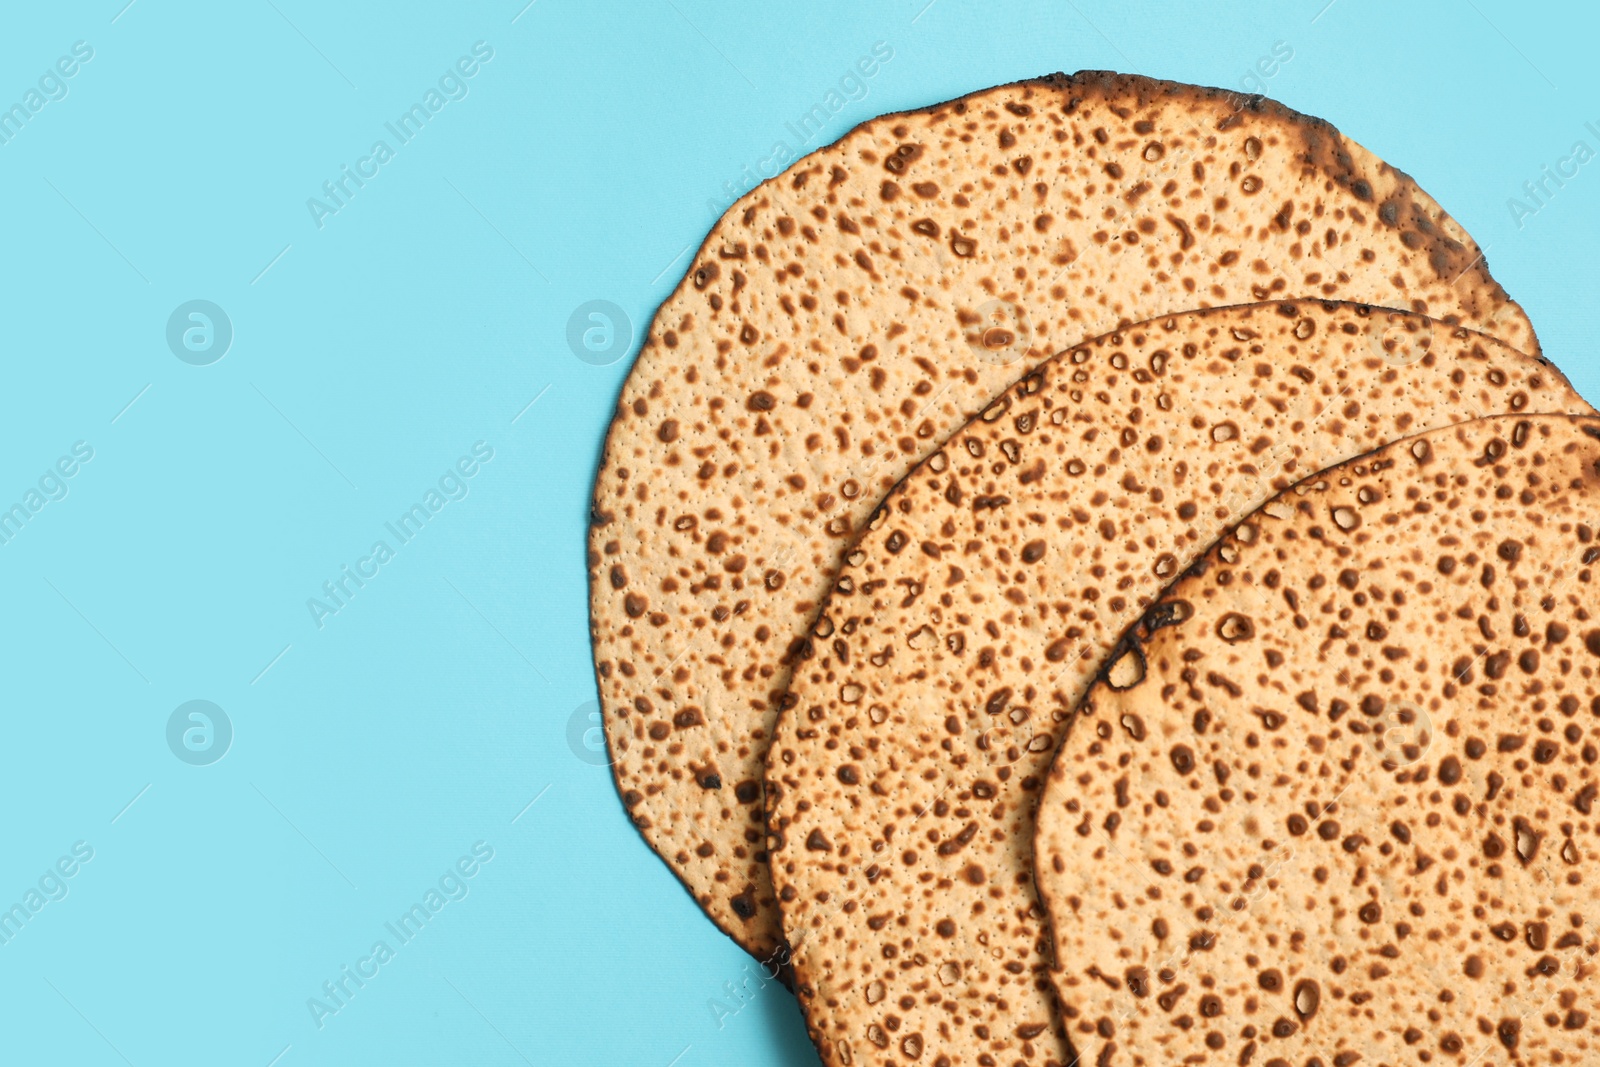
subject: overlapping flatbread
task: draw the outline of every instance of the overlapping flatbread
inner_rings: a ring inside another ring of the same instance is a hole
[[[1231,525],[1299,477],[1397,438],[1489,413],[1588,410],[1555,369],[1478,333],[1364,307],[1303,301],[1196,312],[1129,328],[1070,349],[1021,379],[922,463],[885,499],[848,559],[804,647],[768,758],[772,867],[808,1027],[828,1064],[879,1063],[894,1055],[933,1062],[1065,1064],[1068,1034],[1052,1009],[1044,924],[1032,882],[1033,810],[1048,762],[1075,706],[1126,630],[1156,595]]]
[[[1241,523],[1153,605],[1086,699],[1048,777],[1038,821],[1038,881],[1054,927],[1061,996],[1082,1061],[1118,1067],[1349,1064],[1591,1064],[1600,1049],[1600,816],[1600,419],[1503,415],[1401,441],[1307,479]]]
[[[754,953],[770,954],[780,938],[762,834],[761,764],[800,643],[850,544],[882,495],[944,438],[1031,365],[1085,337],[1184,309],[1313,296],[1396,307],[1484,331],[1532,355],[1538,348],[1528,319],[1489,276],[1478,247],[1416,184],[1322,122],[1263,99],[1132,76],[1085,72],[1008,85],[916,112],[874,118],[741,198],[714,227],[677,289],[660,307],[620,398],[596,482],[590,543],[591,623],[600,696],[617,787],[634,822],[718,924]]]

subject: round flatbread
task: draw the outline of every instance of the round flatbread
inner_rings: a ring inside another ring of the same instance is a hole
[[[1054,357],[1017,383],[923,463],[883,501],[823,607],[768,756],[772,868],[810,1029],[828,1063],[880,1062],[879,1049],[911,1044],[959,1062],[1061,1063],[1067,1047],[1051,1008],[1043,923],[1031,883],[1034,799],[1067,717],[1128,625],[1195,556],[1276,490],[1309,473],[1399,437],[1487,412],[1587,410],[1555,370],[1481,335],[1411,316],[1314,301],[1218,309],[1168,318],[1105,336]]]
[[[921,458],[1032,364],[1086,337],[1183,309],[1313,296],[1397,307],[1483,330],[1530,354],[1538,350],[1528,319],[1489,276],[1477,246],[1415,183],[1322,123],[1260,98],[1088,71],[1011,85],[920,111],[873,119],[741,198],[714,227],[677,289],[660,307],[621,395],[597,477],[590,542],[591,624],[600,697],[617,787],[634,822],[721,927],[755,953],[770,953],[779,935],[762,838],[761,764],[792,665],[790,656],[836,574],[840,558],[881,496]]]
[[[1541,416],[1482,419],[1397,443],[1312,477],[1267,504],[1214,547],[1151,608],[1082,705],[1049,775],[1038,824],[1038,884],[1053,921],[1062,1001],[1083,1062],[1123,1065],[1589,1064],[1600,1049],[1600,821],[1593,809],[1600,785],[1600,419]]]

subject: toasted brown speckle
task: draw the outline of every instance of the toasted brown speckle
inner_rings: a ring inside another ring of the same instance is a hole
[[[1431,1063],[1434,1049],[1466,1059],[1477,1052],[1541,1063],[1583,1063],[1593,1056],[1588,1006],[1600,994],[1586,926],[1600,899],[1587,851],[1597,779],[1572,747],[1598,728],[1576,713],[1600,699],[1600,667],[1553,653],[1482,673],[1491,682],[1463,685],[1467,664],[1489,662],[1499,640],[1581,629],[1596,609],[1585,574],[1583,533],[1600,505],[1600,482],[1582,473],[1600,458],[1599,419],[1541,414],[1515,424],[1505,415],[1428,431],[1425,465],[1406,440],[1321,471],[1266,503],[1251,521],[1251,538],[1224,537],[1161,596],[1186,604],[1186,619],[1152,628],[1153,607],[1134,631],[1149,664],[1143,684],[1121,690],[1102,677],[1088,692],[1051,770],[1038,812],[1036,876],[1052,920],[1055,957],[1075,965],[1053,973],[1062,1002],[1078,1015],[1117,1017],[1116,1054],[1137,1062],[1232,1067],[1249,1047],[1172,1025],[1120,987],[1072,979],[1094,970],[1168,967],[1172,982],[1235,993],[1212,1000],[1222,1032],[1257,1044],[1270,1063]],[[1136,921],[1202,924],[1192,902],[1170,891],[1134,894],[1171,857],[1205,873],[1203,884],[1239,886],[1239,908],[1204,949],[1176,959],[1161,943],[1122,936]],[[1466,561],[1515,558],[1517,581],[1484,582],[1476,565],[1443,576],[1434,564],[1441,547]],[[1227,763],[1243,789],[1214,797],[1192,790],[1192,760]],[[1309,694],[1265,744],[1260,713],[1288,694]],[[1109,810],[1120,814],[1115,849],[1077,832]],[[1383,649],[1397,643],[1416,651],[1416,669],[1391,674]],[[1254,620],[1253,642],[1229,643],[1225,623],[1237,613]],[[1091,1061],[1112,1046],[1074,1030],[1077,1051]],[[1343,508],[1361,509],[1361,521],[1341,526],[1326,517]],[[1137,717],[1145,736],[1105,727]],[[1287,984],[1293,1003],[1279,1006],[1270,995]],[[1284,839],[1249,829],[1288,826]],[[1311,607],[1321,626],[1295,623]],[[1137,789],[1121,768],[1138,768]]]

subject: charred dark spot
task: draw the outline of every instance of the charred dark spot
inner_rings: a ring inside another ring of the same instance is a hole
[[[1238,613],[1227,613],[1218,623],[1216,629],[1217,635],[1229,644],[1254,638],[1255,633],[1254,623],[1247,617]]]
[[[696,289],[702,291],[720,276],[720,268],[715,262],[708,262],[701,265],[692,275],[693,284]]]
[[[1128,988],[1134,996],[1142,998],[1148,996],[1150,990],[1149,973],[1145,967],[1131,967],[1125,973],[1125,980]]]
[[[1193,772],[1195,765],[1195,757],[1192,749],[1185,745],[1179,744],[1172,747],[1170,754],[1170,759],[1175,770],[1182,775],[1187,775]]]
[[[914,144],[902,144],[884,160],[884,168],[892,174],[901,175],[905,173],[909,166],[917,160],[923,153],[922,146]]]
[[[1144,621],[1147,632],[1153,632],[1165,627],[1186,621],[1193,613],[1192,607],[1187,601],[1175,600],[1159,603],[1148,612]]]
[[[1302,979],[1296,983],[1293,992],[1293,1005],[1296,1012],[1302,1020],[1308,1020],[1315,1015],[1320,1004],[1320,988],[1317,982],[1311,979]]]

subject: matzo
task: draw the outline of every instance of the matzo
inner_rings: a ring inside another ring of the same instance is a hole
[[[1592,810],[1600,785],[1600,541],[1600,420],[1536,416],[1488,418],[1403,441],[1309,478],[1246,520],[1162,597],[1122,648],[1125,679],[1095,683],[1053,766],[1039,814],[1039,884],[1053,921],[1071,1033],[1084,1060],[1114,1067],[1206,1065],[1595,1063],[1600,1044],[1595,955],[1600,951],[1600,821]]]
[[[1283,298],[1318,297],[1397,307],[1483,330],[1530,354],[1538,350],[1528,319],[1489,276],[1477,246],[1416,184],[1325,124],[1263,99],[1130,76],[1086,72],[1009,85],[923,110],[873,119],[741,198],[716,225],[654,320],[618,404],[596,483],[589,553],[592,633],[600,696],[617,787],[634,822],[721,927],[758,955],[772,952],[780,938],[762,839],[761,765],[796,648],[860,526],[883,494],[938,443],[1032,364],[1087,337],[1175,311]]]
[[[1311,472],[1399,437],[1487,412],[1586,410],[1559,373],[1488,338],[1397,313],[1306,301],[1195,312],[1122,331],[1069,350],[1024,377],[910,474],[882,503],[822,608],[769,753],[773,872],[808,1025],[828,1064],[877,1063],[906,1043],[955,1062],[1065,1063],[1066,1038],[1052,1009],[1043,918],[1032,885],[1033,808],[1047,764],[1077,702],[1141,610],[1214,540],[1278,489]]]

